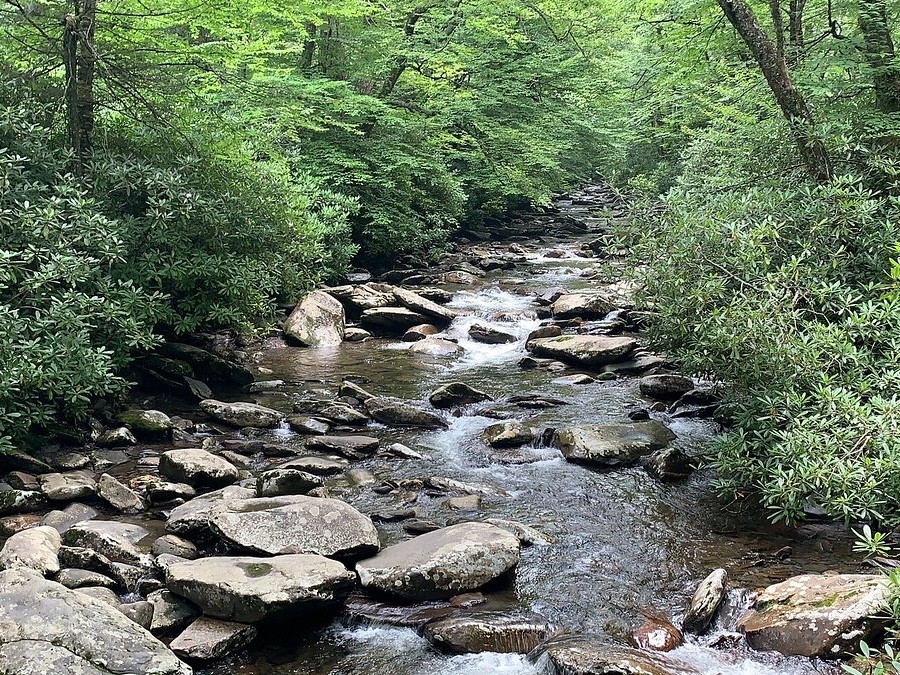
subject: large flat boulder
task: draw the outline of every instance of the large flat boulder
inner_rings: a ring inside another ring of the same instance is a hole
[[[278,497],[242,499],[227,502],[209,517],[210,528],[226,543],[240,548],[265,554],[310,553],[344,559],[363,557],[377,552],[380,547],[378,534],[371,520],[350,505],[340,500],[299,495]]]
[[[60,584],[46,580],[31,570],[13,569],[0,572],[0,671],[8,675],[41,675],[47,673],[57,673],[69,675],[107,675],[111,673],[151,675],[191,675],[192,669],[179,660],[166,646],[115,608],[84,593],[68,589]]]
[[[569,427],[558,430],[558,445],[565,458],[570,461],[611,468],[631,464],[648,454],[663,447],[676,438],[675,434],[664,425],[652,420],[643,422]]]
[[[343,305],[333,296],[323,291],[313,291],[303,298],[286,320],[283,328],[285,337],[288,341],[305,346],[313,347],[338,345],[343,341],[345,332],[345,317]]]
[[[150,532],[141,526],[122,522],[99,520],[91,520],[75,524],[63,534],[63,542],[70,547],[82,547],[95,551],[111,561],[131,565],[142,565],[145,556],[149,551],[149,545],[142,545],[150,536]]]
[[[344,597],[353,587],[356,578],[341,563],[321,556],[309,554],[297,554],[263,558],[235,556],[206,558],[172,564],[166,568],[166,582],[169,590],[197,604],[207,616],[244,623],[254,623],[267,619],[317,613]]]
[[[200,408],[206,413],[218,421],[238,427],[274,428],[280,425],[285,415],[279,411],[252,403],[242,402],[224,402],[211,399],[205,399],[200,402]]]
[[[626,360],[637,347],[636,339],[628,337],[613,337],[589,335],[563,335],[556,337],[534,339],[527,343],[527,349],[538,356],[557,359],[575,365],[594,368]]]
[[[519,560],[520,543],[517,537],[503,529],[488,524],[470,522],[439,529],[389,547],[374,557],[357,563],[356,570],[364,588],[412,600],[423,600],[444,598],[479,588],[504,574],[516,566]]]
[[[800,575],[768,587],[760,593],[753,608],[739,618],[738,627],[745,635],[749,644],[756,649],[777,651],[789,655],[825,658],[839,658],[857,653],[860,641],[870,641],[886,627],[884,612],[884,603],[890,598],[891,590],[884,577],[876,575],[837,574],[833,575]]]
[[[378,438],[368,436],[354,435],[336,436],[324,435],[310,438],[305,442],[305,447],[309,449],[329,453],[336,453],[350,459],[359,459],[373,453],[377,450],[380,443]]]
[[[254,640],[258,630],[252,625],[223,621],[200,616],[177,637],[171,641],[170,648],[179,656],[189,661],[207,662],[220,659],[229,654],[241,650]]]

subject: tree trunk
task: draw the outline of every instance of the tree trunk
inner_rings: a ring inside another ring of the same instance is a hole
[[[312,66],[316,48],[317,26],[311,22],[306,23],[307,38],[304,44],[303,51],[301,57],[301,69],[308,72]]]
[[[75,170],[78,175],[83,175],[90,159],[95,121],[94,79],[96,55],[94,49],[94,42],[96,11],[96,0],[84,0],[83,4],[74,3],[74,13],[64,17],[63,55],[66,77],[65,98],[66,102],[68,135],[75,162]]]
[[[894,46],[889,27],[885,0],[859,0],[859,15],[858,22],[863,38],[863,50],[867,61],[872,71],[877,110],[886,113],[900,112],[900,69],[896,63]]]
[[[379,98],[385,98],[391,94],[397,83],[407,67],[409,61],[407,55],[400,55],[395,58],[393,67],[386,77],[379,94]],[[413,9],[407,17],[404,27],[404,35],[408,38],[413,36],[415,32],[415,27],[420,18],[428,11],[428,7],[420,6]]]
[[[790,125],[801,159],[815,181],[824,182],[830,180],[832,174],[829,157],[823,143],[810,134],[814,118],[802,94],[795,88],[784,56],[764,31],[754,13],[744,0],[717,0],[726,17],[741,37],[759,66],[779,107]]]

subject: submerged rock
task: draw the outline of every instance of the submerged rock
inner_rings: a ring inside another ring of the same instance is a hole
[[[491,396],[464,383],[460,382],[453,382],[442,386],[433,391],[429,396],[429,400],[434,407],[441,408],[446,408],[465,405],[493,400]]]
[[[674,481],[686,478],[693,472],[693,459],[678,448],[667,448],[653,452],[647,459],[645,469],[653,477],[661,481]]]
[[[800,575],[768,587],[760,593],[753,608],[738,620],[738,629],[744,633],[749,644],[756,649],[777,651],[789,655],[826,658],[841,658],[857,653],[860,641],[870,641],[885,628],[887,619],[883,618],[884,603],[891,597],[891,590],[884,577],[877,575],[838,574],[834,575]]]
[[[283,328],[285,337],[288,341],[305,346],[313,347],[338,345],[343,341],[345,333],[345,320],[344,309],[340,301],[323,291],[316,290],[306,295],[287,318]]]
[[[456,654],[490,652],[527,654],[549,637],[553,629],[549,622],[543,617],[531,612],[473,611],[461,612],[435,619],[424,625],[422,632],[425,638],[439,650]]]
[[[235,402],[231,403],[219,401],[212,399],[205,399],[200,402],[200,408],[206,413],[217,420],[233,426],[242,427],[274,428],[280,425],[285,416],[281,412],[262,406],[245,402]]]
[[[702,634],[711,623],[726,594],[727,573],[725,569],[719,568],[710,573],[699,585],[692,597],[690,604],[683,622],[683,630],[687,632]]]
[[[633,338],[623,337],[611,337],[587,335],[564,335],[557,337],[535,339],[528,343],[528,349],[538,356],[557,359],[576,365],[588,367],[598,367],[624,360],[635,350],[637,343]]]
[[[447,598],[466,591],[475,590],[506,573],[519,562],[519,539],[505,530],[485,523],[463,523],[424,534],[385,549],[375,557],[357,563],[356,569],[364,588],[412,600]]]
[[[31,571],[17,569],[0,572],[0,671],[9,675],[35,675],[39,673],[64,673],[74,675],[98,675],[110,673],[139,673],[143,675],[190,675],[192,670],[147,631],[140,627],[115,608],[80,591],[70,590]]]
[[[570,461],[581,462],[604,467],[615,467],[634,463],[643,456],[663,447],[677,437],[664,425],[655,421],[645,421],[626,424],[592,425],[560,429],[557,434],[559,447],[564,457]]]
[[[241,548],[266,554],[309,553],[345,559],[362,557],[378,551],[380,545],[377,531],[370,519],[345,502],[332,499],[296,495],[284,497],[241,499],[226,502],[223,507],[210,516],[209,523],[212,530],[227,543]]]
[[[463,351],[463,348],[455,342],[445,339],[432,336],[416,342],[409,348],[409,352],[437,357],[448,357],[453,356]]]
[[[355,578],[341,563],[321,556],[309,554],[297,554],[262,558],[233,556],[208,558],[172,564],[165,569],[166,581],[169,590],[194,602],[210,617],[245,623],[254,623],[267,619],[317,613],[325,606],[330,606],[348,593],[354,584]]]

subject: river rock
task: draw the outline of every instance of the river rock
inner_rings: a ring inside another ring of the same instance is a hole
[[[257,479],[257,497],[274,497],[288,495],[303,495],[315,488],[320,487],[325,483],[322,477],[303,471],[295,469],[273,469],[261,473]]]
[[[473,285],[478,283],[478,276],[468,272],[460,270],[454,270],[441,275],[441,283],[463,285]]]
[[[366,409],[375,420],[385,424],[400,426],[410,426],[434,429],[448,427],[447,423],[441,416],[422,407],[407,401],[385,397],[374,397],[365,402]]]
[[[495,518],[485,518],[484,522],[491,524],[506,530],[515,535],[520,541],[523,547],[534,545],[542,546],[551,544],[550,539],[535,528],[520,522],[505,519]]]
[[[338,424],[359,425],[367,424],[370,420],[368,416],[345,403],[328,401],[303,401],[295,404],[294,411],[309,414]],[[289,417],[288,424],[302,431],[301,424],[305,424],[307,418],[303,418],[302,422],[295,417]]]
[[[620,376],[630,376],[643,374],[651,370],[665,365],[667,362],[664,357],[653,354],[645,354],[636,355],[632,358],[603,366],[603,372]]]
[[[557,433],[559,447],[564,457],[569,461],[586,463],[604,467],[615,467],[631,464],[653,451],[663,447],[677,437],[664,425],[654,420],[623,424],[591,425],[559,429]]]
[[[690,633],[701,634],[705,631],[712,621],[726,594],[727,573],[725,569],[719,568],[710,573],[699,585],[693,595],[683,622],[683,630]]]
[[[428,322],[427,317],[420,313],[412,311],[404,307],[383,307],[366,310],[361,314],[360,321],[365,328],[378,332],[401,335],[411,328]]]
[[[395,302],[393,287],[385,284],[374,284],[369,283],[353,286],[349,285],[326,289],[328,293],[342,302],[353,315],[366,310],[390,306]]]
[[[256,638],[257,630],[254,626],[245,624],[218,620],[200,616],[184,632],[170,642],[169,646],[177,656],[191,662],[206,662],[220,659],[229,654],[239,651],[247,646]]]
[[[212,617],[245,623],[255,623],[269,618],[319,614],[322,607],[334,604],[350,591],[356,579],[341,563],[321,556],[309,554],[296,554],[262,558],[234,556],[206,558],[170,565],[165,572],[167,585],[170,590],[200,606],[205,614]]]
[[[230,501],[210,517],[210,525],[213,531],[227,543],[244,549],[271,555],[286,553],[313,553],[324,556],[346,559],[363,557],[378,551],[380,545],[377,531],[370,519],[345,502],[333,499],[297,495],[284,497],[260,498]]]
[[[674,400],[678,399],[690,391],[694,389],[694,383],[691,378],[679,375],[671,374],[657,374],[642,377],[639,383],[640,394],[652,398],[667,400]]]
[[[610,643],[607,639],[589,636],[566,636],[552,639],[542,644],[531,654],[529,658],[545,660],[553,675],[699,675],[698,671],[661,655],[652,654],[635,649]]]
[[[61,543],[61,536],[54,528],[47,526],[38,526],[17,533],[8,538],[0,551],[0,569],[23,568],[31,569],[44,576],[50,575],[59,572],[60,568],[58,553]]]
[[[768,587],[760,593],[753,608],[738,620],[738,629],[744,633],[749,644],[756,649],[777,651],[789,655],[825,658],[845,657],[857,653],[860,641],[869,641],[884,629],[886,621],[883,608],[892,593],[884,577],[879,575],[836,574],[832,575],[800,575]]]
[[[98,494],[112,506],[119,511],[128,512],[136,512],[144,509],[144,503],[140,496],[130,488],[121,483],[119,480],[109,474],[105,473],[100,476],[98,483]]]
[[[194,486],[203,487],[219,487],[233,483],[239,478],[239,471],[235,466],[223,458],[202,449],[192,448],[171,450],[160,454],[159,470],[166,477],[174,481],[187,483]]]
[[[142,565],[144,560],[147,549],[140,545],[150,534],[145,528],[133,524],[111,521],[91,520],[74,525],[63,534],[63,541],[67,546],[88,548],[104,556],[110,561],[132,565]]]
[[[199,556],[199,552],[196,546],[190,541],[177,535],[167,534],[156,539],[151,546],[151,553],[155,556],[166,554],[173,555],[190,560],[195,559]]]
[[[97,485],[93,474],[87,471],[72,471],[74,472],[43,474],[39,476],[42,491],[48,499],[55,501],[71,501],[87,497],[92,497],[96,495]]]
[[[409,347],[409,352],[437,357],[448,357],[453,356],[463,351],[463,349],[458,343],[445,339],[432,336],[414,343]]]
[[[164,481],[154,481],[147,485],[147,494],[150,502],[155,505],[169,503],[178,500],[189,500],[196,496],[196,491],[190,484]]]
[[[427,533],[387,548],[374,557],[357,563],[356,569],[363,587],[410,600],[423,600],[445,598],[464,592],[477,589],[514,568],[519,560],[519,540],[507,531],[485,523],[464,523]]]
[[[344,341],[349,342],[363,342],[373,337],[373,335],[368,331],[364,329],[356,327],[348,327],[345,328],[344,337]]]
[[[427,299],[416,293],[402,288],[394,288],[394,295],[400,304],[416,313],[426,316],[438,322],[443,325],[449,324],[459,313],[450,308],[442,306],[432,301]]]
[[[305,296],[288,317],[283,328],[285,337],[288,341],[305,346],[313,347],[338,345],[343,341],[345,332],[345,317],[343,305],[335,298],[324,291],[316,290]]]
[[[285,416],[280,412],[260,405],[244,402],[223,402],[212,399],[205,399],[198,404],[204,412],[217,420],[236,427],[274,428],[279,426]]]
[[[311,417],[303,416],[292,416],[287,419],[288,424],[292,430],[298,433],[306,435],[323,435],[328,433],[331,429],[331,425],[325,421]]]
[[[654,452],[647,458],[645,469],[651,476],[661,481],[674,481],[687,478],[693,471],[692,458],[678,448],[665,448]]]
[[[668,620],[650,618],[632,631],[632,642],[642,649],[659,652],[667,652],[677,648],[683,644],[684,640],[682,633]]]
[[[235,500],[252,498],[256,496],[255,490],[233,485],[194,498],[172,510],[166,522],[165,528],[168,532],[192,538],[196,536],[202,538],[211,536],[209,521],[212,515],[225,508],[225,504]]]
[[[0,572],[0,671],[12,675],[36,675],[40,673],[65,673],[69,675],[98,675],[110,673],[139,673],[143,675],[190,675],[193,671],[148,632],[131,621],[116,609],[80,591],[70,590],[31,571],[16,569]]]
[[[517,447],[531,443],[534,439],[534,431],[520,421],[516,420],[511,420],[488,426],[482,433],[482,438],[486,444],[494,448]]]
[[[535,339],[528,343],[527,348],[538,356],[558,359],[574,365],[594,368],[626,359],[637,346],[636,340],[628,337],[612,337],[588,335],[563,335],[556,337]]]
[[[340,385],[338,391],[339,396],[356,398],[360,401],[365,401],[371,398],[374,398],[374,395],[356,383],[349,380],[343,380]]]
[[[419,341],[436,334],[440,332],[440,329],[432,324],[422,324],[420,325],[410,327],[402,336],[403,341],[408,342],[414,342]]]
[[[470,611],[455,613],[449,616],[433,620],[425,624],[422,630],[424,637],[439,650],[455,654],[490,652],[527,654],[549,637],[552,627],[544,617],[531,612]]]
[[[328,476],[338,474],[343,472],[349,464],[346,459],[335,457],[303,456],[286,461],[278,465],[273,469],[289,469],[301,471],[318,476]]]
[[[59,571],[54,580],[70,589],[77,589],[87,587],[99,587],[112,589],[116,586],[116,582],[109,577],[96,571],[77,568],[66,568]]]
[[[168,438],[174,428],[174,424],[169,416],[158,410],[127,410],[119,414],[118,421],[130,429],[139,439],[150,440],[158,440]]]
[[[517,336],[485,325],[476,323],[469,328],[468,334],[471,339],[476,342],[488,344],[510,344],[518,341]]]
[[[149,629],[152,623],[152,617],[154,609],[152,604],[146,601],[135,601],[137,602],[124,603],[118,604],[118,610],[133,622],[145,629]]]
[[[308,449],[331,453],[336,453],[351,459],[360,459],[375,452],[380,442],[378,438],[367,436],[354,435],[346,436],[323,436],[310,437],[305,444]]]
[[[176,631],[184,627],[201,613],[199,607],[192,602],[166,589],[161,589],[147,594],[147,601],[151,603],[154,609],[150,629],[153,634],[164,634]]]
[[[491,396],[464,383],[460,382],[454,382],[442,386],[433,391],[429,396],[429,400],[432,405],[438,408],[446,408],[476,403],[493,400]]]
[[[607,297],[597,294],[575,293],[568,293],[561,296],[552,303],[551,310],[555,319],[580,318],[589,319],[602,318],[617,308]]]
[[[97,437],[96,443],[102,447],[115,448],[129,447],[137,444],[137,440],[133,433],[126,427],[118,427],[120,428],[110,429],[103,432]]]

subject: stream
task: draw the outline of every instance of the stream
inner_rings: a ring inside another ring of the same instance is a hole
[[[613,219],[624,215],[613,205],[574,196],[556,202],[560,212],[590,225],[585,235],[522,243],[524,260],[512,270],[495,270],[478,279],[478,284],[442,286],[455,294],[449,306],[466,312],[445,331],[464,351],[446,359],[409,352],[410,344],[394,339],[374,339],[326,349],[288,347],[280,338],[269,338],[252,356],[264,379],[284,380],[283,387],[251,397],[259,404],[288,411],[294,400],[335,394],[340,381],[351,376],[373,393],[423,400],[439,385],[459,381],[491,394],[496,401],[468,406],[442,431],[399,430],[370,423],[365,432],[379,437],[383,447],[399,441],[423,454],[423,460],[378,456],[353,464],[373,472],[377,483],[438,476],[493,488],[497,495],[484,497],[478,513],[448,510],[445,495],[429,497],[424,491],[413,504],[404,504],[398,494],[377,494],[372,484],[353,486],[340,477],[328,481],[330,491],[365,513],[415,507],[417,517],[441,524],[490,517],[520,521],[538,529],[551,543],[524,548],[512,584],[489,593],[490,606],[526,608],[544,615],[562,631],[627,636],[648,611],[667,614],[677,625],[698,582],[717,566],[727,568],[731,591],[716,626],[702,638],[691,637],[670,656],[707,675],[807,675],[841,672],[832,664],[751,651],[734,632],[734,621],[748,600],[741,590],[758,588],[800,573],[859,570],[859,559],[852,552],[852,538],[839,526],[815,522],[796,529],[768,525],[763,514],[732,511],[717,498],[709,471],[701,470],[682,482],[660,483],[639,467],[603,472],[565,461],[557,449],[537,444],[514,450],[491,450],[479,438],[482,429],[509,414],[538,429],[563,425],[628,421],[627,411],[650,404],[641,400],[636,377],[578,385],[553,382],[564,373],[521,369],[517,363],[525,355],[524,338],[539,325],[534,296],[555,285],[571,290],[596,286],[590,277],[600,270],[600,260],[582,257],[582,243],[595,238]],[[487,653],[459,656],[442,656],[412,629],[339,618],[312,631],[264,634],[251,649],[200,672],[208,674],[271,675],[537,675],[545,670],[520,655]],[[676,444],[694,456],[718,429],[708,420],[672,418],[664,412],[652,414],[679,435]],[[471,341],[467,329],[476,321],[518,336],[515,344],[491,345]],[[511,395],[533,392],[566,400],[567,404],[543,409],[523,409],[504,402]],[[259,438],[300,446],[303,438],[284,427],[258,434]],[[384,546],[407,537],[400,523],[378,523]],[[508,244],[478,244],[472,251],[505,251]]]

